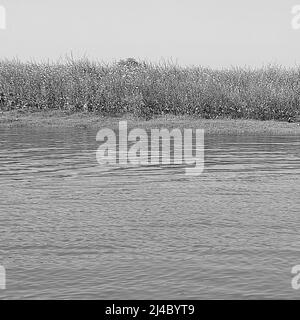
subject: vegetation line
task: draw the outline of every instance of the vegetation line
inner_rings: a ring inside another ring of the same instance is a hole
[[[141,62],[131,59],[108,65],[95,62],[85,59],[76,61],[68,59],[62,63],[37,63],[33,62],[23,63],[17,60],[0,60],[0,111],[20,110],[24,111],[57,110],[71,112],[92,112],[105,116],[121,116],[127,114],[144,119],[150,119],[154,117],[163,115],[190,116],[198,118],[212,119],[221,118],[296,121],[300,120],[300,68],[288,69],[277,66],[273,66],[257,69],[250,69],[234,68],[222,71],[198,67],[180,67],[169,63],[155,64]]]

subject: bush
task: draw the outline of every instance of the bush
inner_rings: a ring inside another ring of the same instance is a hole
[[[129,113],[139,117],[148,119],[161,114],[188,115],[206,118],[218,118],[223,117],[268,120],[285,120],[292,121],[300,117],[300,69],[286,69],[276,66],[271,66],[259,69],[235,69],[218,71],[200,67],[184,68],[168,64],[154,64],[142,62],[129,58],[110,65],[106,65],[85,60],[68,60],[63,63],[22,63],[16,60],[8,60],[0,61],[0,110],[6,110],[21,109],[31,111],[57,109],[73,112],[81,111],[98,113],[103,115],[114,116]]]

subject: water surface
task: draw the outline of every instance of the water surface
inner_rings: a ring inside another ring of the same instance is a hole
[[[185,176],[183,166],[102,167],[97,164],[95,153],[98,146],[95,140],[96,132],[82,129],[38,129],[12,128],[0,130],[0,264],[5,266],[7,275],[7,290],[0,290],[0,298],[103,299],[186,299],[219,298],[300,298],[300,292],[291,288],[291,268],[300,263],[300,203],[299,199],[300,175],[300,142],[297,136],[208,136],[205,141],[205,172],[199,177]]]

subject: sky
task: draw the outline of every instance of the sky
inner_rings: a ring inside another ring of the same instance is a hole
[[[300,29],[293,29],[291,23],[293,16],[291,11],[293,6],[300,4],[300,0],[102,0],[0,0],[0,6],[5,7],[6,29],[0,29],[0,58],[18,58],[22,60],[56,60],[71,54],[76,58],[87,57],[94,60],[109,62],[131,57],[141,60],[157,62],[164,60],[170,60],[180,65],[200,65],[215,68],[223,68],[241,66],[252,66],[257,67],[268,64],[278,64],[290,67],[300,63]]]

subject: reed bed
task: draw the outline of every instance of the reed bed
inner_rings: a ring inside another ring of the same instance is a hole
[[[107,116],[118,116],[129,113],[139,118],[149,119],[161,115],[187,115],[209,119],[221,118],[296,121],[300,118],[300,68],[288,69],[277,66],[270,66],[258,69],[234,68],[223,70],[215,70],[199,67],[182,67],[169,63],[153,64],[129,59],[108,65],[83,59],[79,60],[67,59],[63,62],[50,63],[22,62],[15,60],[0,60],[0,110],[5,111],[16,110],[32,112],[42,110],[62,110],[68,113],[79,112],[92,112]]]

